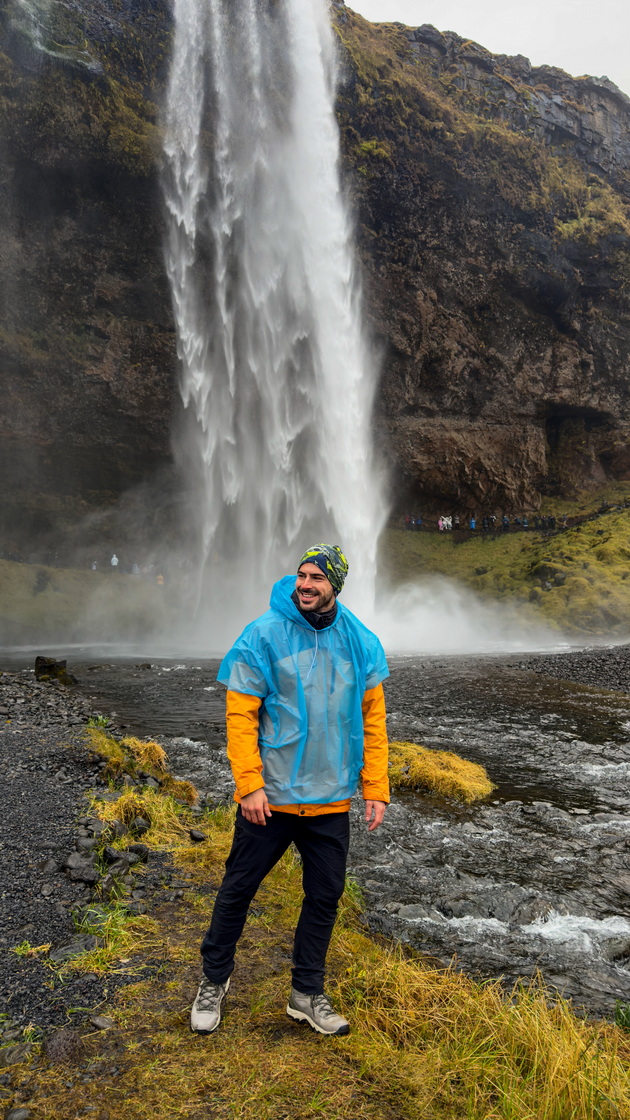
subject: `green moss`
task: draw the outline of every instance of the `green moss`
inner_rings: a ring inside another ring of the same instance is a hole
[[[350,126],[358,137],[359,155],[373,154],[374,143],[399,160],[406,155],[415,175],[423,165],[441,159],[456,177],[464,177],[521,212],[532,226],[540,225],[548,233],[550,226],[557,240],[580,239],[592,244],[613,234],[630,235],[630,207],[625,197],[603,178],[587,174],[578,159],[545,146],[540,140],[516,130],[495,115],[505,99],[485,90],[480,96],[460,89],[451,74],[432,75],[429,61],[415,58],[401,29],[393,25],[371,25],[348,9],[337,29],[348,69],[352,73],[351,94],[342,90],[339,107],[342,124]],[[523,113],[536,111],[531,102],[531,90],[497,71],[504,84],[516,93]],[[374,141],[375,130],[382,140]]]
[[[567,633],[625,635],[630,628],[630,509],[619,506],[599,513],[602,502],[612,489],[630,499],[630,483],[620,483],[578,503],[547,503],[557,515],[571,511],[570,516],[582,515],[592,518],[549,536],[536,531],[491,535],[480,534],[460,542],[462,534],[414,533],[403,530],[391,530],[384,536],[380,560],[382,572],[395,583],[407,582],[435,573],[460,581],[482,596],[525,603],[545,621]]]

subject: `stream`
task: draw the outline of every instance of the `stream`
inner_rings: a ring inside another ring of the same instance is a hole
[[[497,788],[486,801],[465,807],[427,793],[395,793],[381,830],[368,836],[358,808],[352,814],[352,839],[349,872],[362,887],[366,905],[365,920],[371,929],[403,942],[441,964],[452,963],[478,977],[503,977],[508,985],[541,972],[547,982],[591,1014],[611,1015],[617,1001],[630,1002],[630,694],[557,679],[536,670],[535,657],[390,657],[391,678],[386,682],[389,736],[453,751],[484,765]],[[224,689],[216,683],[217,660],[88,660],[77,653],[70,666],[97,707],[130,733],[158,738],[166,745],[174,772],[193,781],[210,803],[230,799],[233,787],[225,756]]]

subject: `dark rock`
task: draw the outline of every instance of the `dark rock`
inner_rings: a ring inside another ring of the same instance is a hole
[[[191,829],[189,832],[190,839],[196,842],[201,842],[207,840],[207,835],[203,832],[199,830],[195,829]]]
[[[136,835],[142,835],[150,830],[150,823],[144,818],[139,816],[133,819],[129,827],[130,832]]]
[[[44,1051],[48,1061],[54,1064],[77,1061],[83,1056],[83,1043],[78,1033],[68,1028],[60,1028],[47,1037],[44,1044]]]
[[[147,907],[145,903],[138,899],[133,899],[126,904],[126,909],[132,914],[140,915],[147,912]]]
[[[121,852],[118,850],[107,845],[102,851],[102,856],[107,864],[116,864],[121,858]]]
[[[72,959],[86,952],[90,952],[98,946],[98,940],[95,936],[89,935],[88,936],[78,939],[69,944],[53,950],[49,954],[49,959],[57,963]]]
[[[108,826],[104,821],[93,817],[88,823],[87,827],[94,837],[100,837],[106,830]]]
[[[29,1057],[32,1048],[29,1043],[22,1043],[18,1045],[0,1048],[0,1068],[7,1068],[25,1061]]]
[[[128,831],[127,826],[121,821],[117,819],[109,823],[109,831],[113,838],[118,839],[126,835]]]
[[[78,685],[78,681],[72,674],[67,671],[67,664],[66,660],[58,661],[54,659],[41,656],[37,656],[35,663],[35,674],[37,680],[56,680],[65,685]]]
[[[125,856],[118,853],[119,858],[109,866],[108,875],[124,877],[128,874],[130,866],[129,861]]]
[[[77,851],[72,851],[64,859],[62,863],[62,867],[69,870],[78,867],[83,867],[87,863],[94,864],[94,857],[87,856]]]
[[[87,884],[95,884],[99,878],[99,874],[97,868],[92,864],[86,863],[68,871],[68,877],[71,882],[81,882]]]
[[[144,863],[148,862],[149,854],[149,850],[148,846],[142,843],[135,843],[128,845],[127,851],[135,855]]]
[[[120,886],[117,877],[108,871],[100,880],[98,890],[100,896],[104,901],[108,901],[117,896],[120,892]]]

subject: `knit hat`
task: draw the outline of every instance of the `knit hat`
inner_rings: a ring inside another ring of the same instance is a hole
[[[303,563],[311,563],[317,565],[330,582],[336,596],[341,592],[348,570],[348,562],[340,547],[321,543],[309,548],[302,557],[298,566],[298,572]]]

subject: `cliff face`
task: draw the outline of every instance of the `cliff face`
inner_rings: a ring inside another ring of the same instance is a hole
[[[3,390],[0,400],[0,472],[3,479],[0,524],[4,545],[45,537],[55,527],[74,524],[83,513],[103,507],[169,459],[171,419],[175,405],[175,344],[161,248],[162,213],[157,174],[159,142],[157,102],[163,85],[168,48],[169,16],[166,0],[143,3],[57,3],[53,0],[4,0],[0,5],[1,52],[0,57],[0,362]]]
[[[398,509],[535,509],[542,492],[558,493],[630,474],[630,253],[630,102],[610,83],[528,66],[527,60],[493,56],[479,46],[429,28],[373,27],[339,2],[333,4],[345,72],[338,104],[345,165],[357,213],[357,234],[366,277],[366,307],[384,366],[376,421],[380,443],[392,467],[392,493]],[[5,484],[0,499],[2,537],[39,534],[107,505],[126,489],[171,465],[170,433],[177,406],[175,341],[161,247],[162,213],[158,179],[159,111],[169,54],[170,4],[161,0],[0,0],[0,363],[4,390],[0,400],[0,470]]]
[[[378,413],[383,445],[393,461],[394,498],[398,507],[534,510],[542,493],[565,493],[612,478],[630,477],[630,308],[627,297],[630,274],[630,100],[604,79],[574,79],[553,68],[532,69],[526,59],[494,57],[479,46],[428,27],[372,26],[337,4],[338,31],[346,53],[346,82],[339,102],[346,158],[357,170],[360,237],[374,330],[386,354]]]

